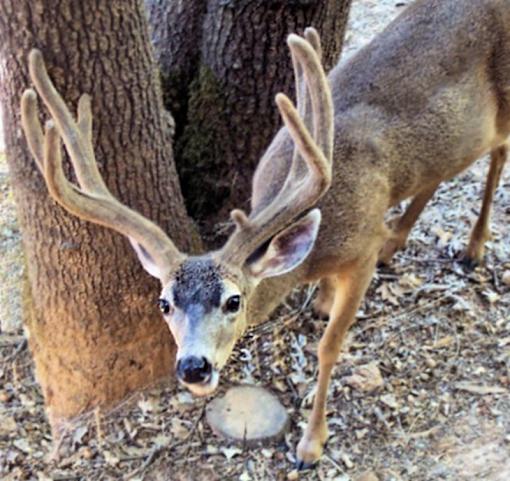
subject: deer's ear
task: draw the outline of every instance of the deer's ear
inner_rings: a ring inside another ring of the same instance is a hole
[[[278,234],[272,239],[263,255],[253,261],[248,263],[248,268],[251,274],[256,278],[260,280],[266,278],[284,274],[294,269],[304,261],[311,251],[314,245],[319,229],[321,219],[321,215],[319,209],[314,209],[297,222]]]
[[[136,253],[139,260],[145,270],[152,276],[162,280],[162,271],[159,266],[155,263],[153,259],[144,247],[139,243],[129,236],[128,238],[131,244]]]

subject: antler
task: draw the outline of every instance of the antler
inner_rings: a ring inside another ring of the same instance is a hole
[[[260,246],[304,212],[315,205],[328,189],[331,183],[333,140],[333,106],[330,87],[320,60],[321,50],[319,35],[315,29],[309,27],[305,32],[305,39],[294,34],[289,35],[287,42],[291,52],[296,80],[297,110],[288,97],[282,93],[276,95],[276,102],[285,124],[295,144],[292,164],[287,177],[282,187],[271,203],[262,210],[247,216],[242,210],[236,209],[231,212],[231,217],[236,225],[236,229],[221,251],[222,258],[230,262],[242,263]],[[310,119],[308,104],[311,104],[313,137],[306,126]]]
[[[46,122],[44,134],[38,119],[37,104],[37,95],[31,88],[24,91],[21,101],[21,114],[22,126],[30,149],[44,177],[51,196],[68,211],[81,218],[113,229],[139,244],[142,248],[160,268],[167,268],[183,256],[173,243],[157,225],[133,210],[122,204],[109,192],[99,172],[93,151],[92,138],[92,125],[91,98],[85,94],[81,96],[78,106],[78,121],[74,120],[64,101],[55,88],[48,75],[41,52],[34,49],[29,54],[29,69],[31,78],[38,92],[52,116],[52,120]],[[79,183],[79,188],[67,180],[62,167],[61,138],[64,142]]]

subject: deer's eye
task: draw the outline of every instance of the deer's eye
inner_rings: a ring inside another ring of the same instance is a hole
[[[228,298],[225,304],[225,311],[230,313],[234,313],[238,311],[240,307],[241,301],[241,299],[239,295],[235,295]]]
[[[171,309],[170,303],[165,299],[160,299],[157,301],[158,307],[163,314],[168,314],[170,311],[170,307]]]

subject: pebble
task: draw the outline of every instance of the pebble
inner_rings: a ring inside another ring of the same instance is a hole
[[[9,402],[11,398],[10,394],[7,392],[3,390],[1,391],[0,392],[0,402],[5,403]]]
[[[344,453],[342,453],[341,456],[341,458],[347,469],[351,469],[354,467],[354,463],[353,463],[348,455]]]
[[[94,454],[92,450],[88,447],[82,447],[79,452],[82,458],[85,459],[89,460],[93,458],[94,456]]]
[[[425,360],[426,366],[432,369],[433,369],[437,366],[437,362],[432,358],[431,357],[427,357]]]
[[[502,280],[503,284],[510,286],[510,270],[507,270],[503,272],[501,280]]]

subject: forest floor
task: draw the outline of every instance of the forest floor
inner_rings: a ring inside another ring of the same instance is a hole
[[[296,291],[271,320],[250,331],[237,348],[224,374],[220,392],[235,383],[248,382],[268,387],[277,394],[291,415],[291,426],[283,442],[255,449],[232,445],[213,435],[203,416],[206,401],[194,398],[179,387],[167,386],[136,395],[112,413],[75,424],[57,443],[52,443],[41,396],[21,326],[21,296],[22,262],[20,238],[4,159],[0,156],[0,457],[0,478],[4,480],[94,480],[111,479],[154,480],[286,480],[299,479],[349,481],[455,481],[508,481],[510,477],[510,199],[510,169],[506,170],[494,202],[493,241],[488,243],[485,265],[469,272],[458,261],[480,207],[487,164],[486,159],[439,189],[412,233],[407,249],[396,256],[391,267],[378,270],[336,369],[330,391],[328,417],[331,436],[319,468],[298,475],[293,469],[294,451],[309,412],[316,375],[316,345],[326,322],[315,317],[309,307],[314,288]],[[407,2],[382,0],[355,0],[347,38],[346,53],[352,53],[384,26]]]

